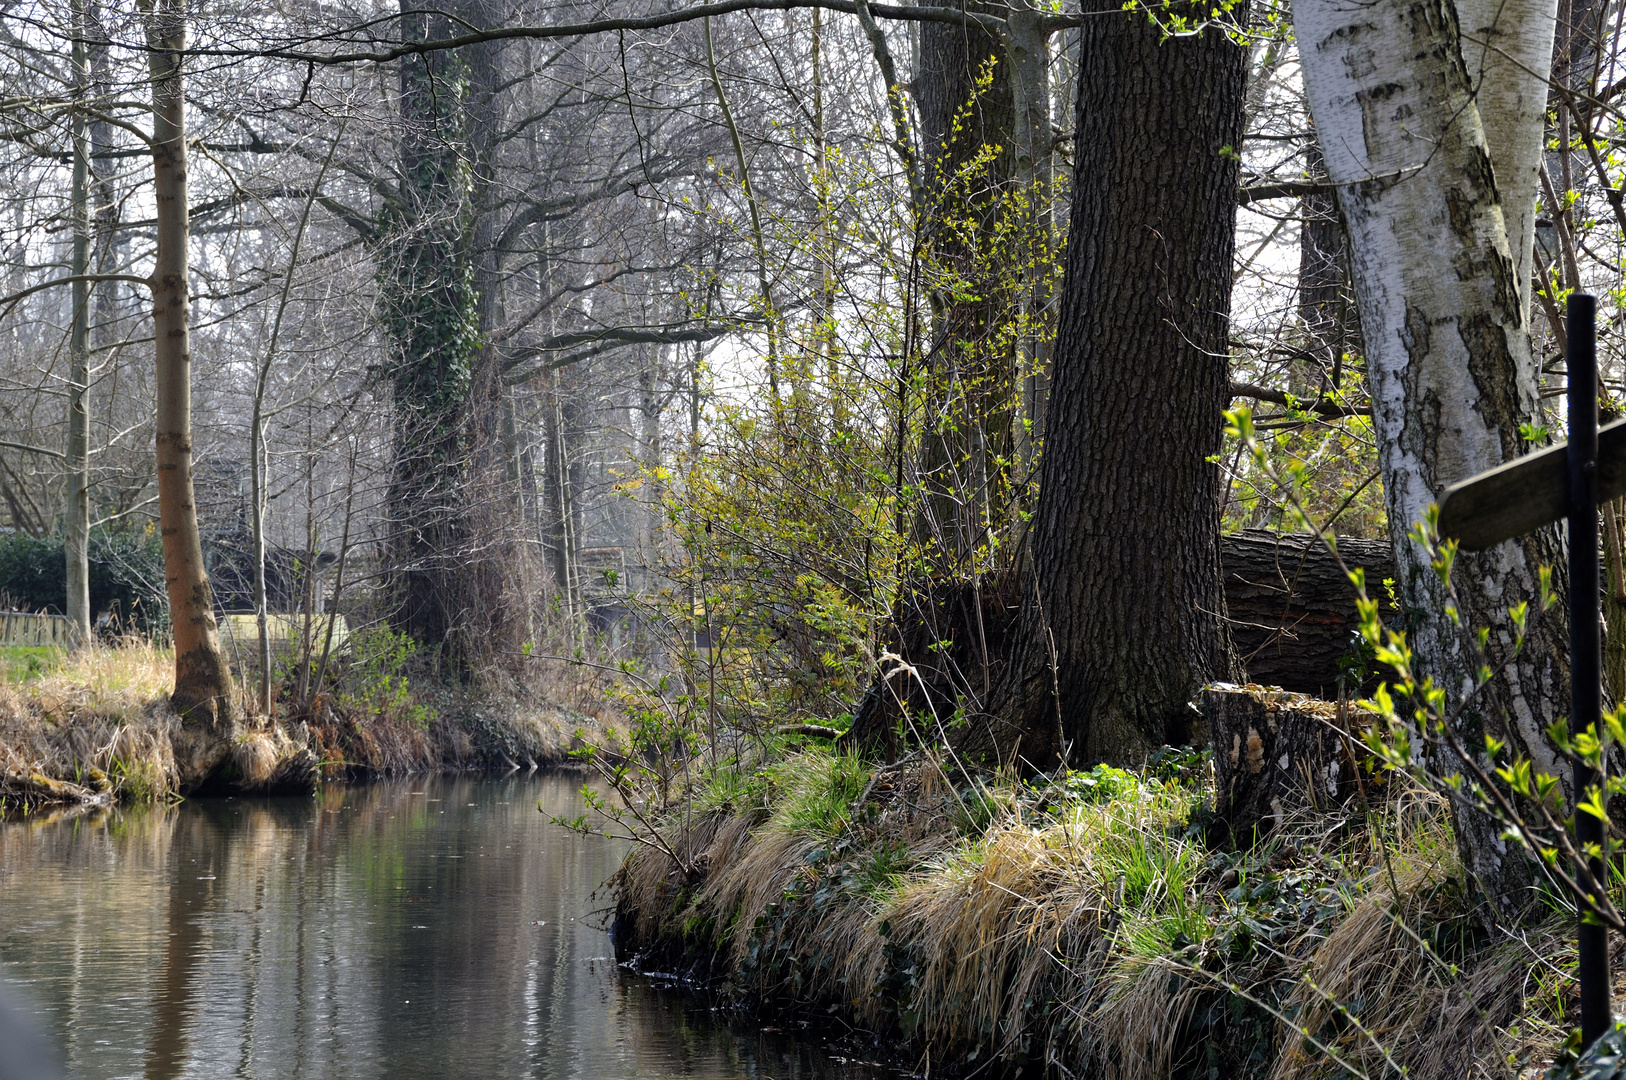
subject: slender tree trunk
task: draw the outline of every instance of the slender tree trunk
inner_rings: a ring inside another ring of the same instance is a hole
[[[1330,191],[1307,194],[1301,202],[1300,260],[1298,274],[1298,312],[1305,339],[1303,363],[1295,363],[1289,373],[1290,390],[1301,397],[1315,397],[1341,382],[1343,372],[1342,357],[1349,344],[1348,329],[1352,319],[1347,286],[1344,227],[1337,208],[1336,197]],[[1313,144],[1307,154],[1310,177],[1323,176],[1325,168],[1318,144]]]
[[[1050,109],[1049,30],[1045,14],[1024,5],[1014,5],[1007,18],[1006,41],[1013,101],[1014,179],[1027,200],[1027,242],[1019,252],[1026,286],[1017,300],[1019,313],[1025,324],[1016,344],[1015,370],[1017,407],[1013,430],[1016,455],[1021,467],[1018,483],[1033,473],[1042,436],[1053,342],[1047,330],[1053,325],[1052,267],[1055,249],[1052,203],[1055,177]]]
[[[1447,485],[1525,453],[1520,423],[1538,420],[1537,386],[1526,317],[1537,173],[1545,109],[1544,75],[1551,56],[1553,8],[1549,0],[1476,0],[1455,6],[1444,0],[1314,0],[1295,6],[1294,15],[1310,107],[1348,228],[1399,587],[1411,624],[1409,639],[1425,672],[1458,696],[1479,665],[1469,640],[1450,618],[1428,558],[1406,537]],[[1461,716],[1460,732],[1467,747],[1482,747],[1486,731],[1507,738],[1546,772],[1568,778],[1543,731],[1566,711],[1569,689],[1563,614],[1536,619],[1523,651],[1515,658],[1508,606],[1539,596],[1539,567],[1563,568],[1559,536],[1550,528],[1482,553],[1459,556],[1454,571],[1464,627],[1489,628],[1492,662],[1509,664]],[[1500,915],[1509,915],[1526,903],[1531,867],[1491,818],[1457,805],[1456,830],[1465,868]],[[1449,774],[1461,766],[1448,757],[1436,765]]]
[[[1077,145],[1072,216],[1029,575],[1012,664],[993,716],[974,720],[963,746],[988,763],[1023,759],[1031,768],[1094,761],[1136,762],[1154,746],[1188,737],[1191,701],[1204,682],[1235,670],[1224,625],[1218,538],[1221,483],[1215,463],[1227,390],[1228,318],[1246,56],[1218,27],[1166,40],[1143,14],[1100,3],[1086,9],[1079,51]]]
[[[91,288],[87,276],[91,271],[90,152],[87,113],[76,108],[72,123],[73,163],[72,192],[72,308],[68,397],[68,487],[64,528],[66,613],[75,628],[80,645],[89,645],[91,630],[88,554],[90,519],[89,494],[89,430],[87,401],[89,370]],[[90,90],[91,74],[88,53],[89,24],[83,0],[76,0],[72,6],[74,38],[71,57],[76,95],[83,96]]]
[[[1007,303],[1018,300],[999,286],[1008,253],[996,250],[995,229],[1015,168],[1013,69],[1000,36],[978,27],[931,22],[920,25],[920,61],[914,83],[920,119],[924,201],[918,225],[924,232],[933,323],[927,350],[926,437],[921,455],[921,477],[928,494],[920,533],[936,545],[946,569],[954,577],[976,572],[969,560],[1007,523],[1009,463],[1014,451],[1016,376],[1009,347],[997,339],[996,328],[1009,318]],[[1004,5],[974,4],[975,10],[1005,15]],[[995,152],[981,165],[973,164],[986,146]],[[937,0],[938,6],[960,7],[958,0]]]
[[[194,498],[190,392],[187,159],[182,67],[186,19],[182,0],[161,0],[146,12],[147,49],[153,86],[156,247],[153,276],[155,340],[156,440],[160,519],[175,650],[174,705],[183,717],[183,728],[193,728],[211,737],[194,742],[199,751],[183,767],[192,781],[201,781],[226,754],[239,717],[229,668],[220,646],[209,581],[203,558]]]

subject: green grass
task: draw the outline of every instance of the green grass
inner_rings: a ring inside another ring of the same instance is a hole
[[[871,768],[860,757],[823,748],[812,748],[793,755],[770,768],[770,780],[779,797],[771,821],[772,826],[787,833],[815,838],[836,838],[846,829],[853,804],[864,791],[872,774]]]
[[[60,648],[53,646],[0,646],[0,679],[12,684],[20,684],[58,670],[62,667],[65,654]]]

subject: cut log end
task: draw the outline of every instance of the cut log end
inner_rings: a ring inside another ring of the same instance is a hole
[[[1343,803],[1356,792],[1357,784],[1352,715],[1348,707],[1272,688],[1218,684],[1207,689],[1204,695],[1216,780],[1216,816],[1228,826],[1231,836],[1240,839],[1272,830],[1293,812],[1309,809],[1326,809]]]

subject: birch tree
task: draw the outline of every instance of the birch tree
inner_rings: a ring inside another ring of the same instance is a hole
[[[1452,618],[1427,552],[1407,537],[1447,485],[1524,454],[1539,410],[1528,323],[1534,218],[1555,10],[1552,0],[1307,0],[1293,8],[1307,95],[1327,166],[1346,219],[1366,350],[1374,422],[1402,599],[1412,621],[1411,644],[1426,673],[1458,699],[1469,691],[1478,662],[1466,628],[1488,627],[1490,656],[1499,673],[1456,719],[1464,746],[1480,747],[1487,732],[1506,739],[1551,775],[1563,772],[1543,730],[1566,709],[1568,679],[1563,616],[1538,619],[1518,656],[1510,606],[1538,597],[1540,567],[1560,565],[1560,541],[1551,529],[1457,560],[1453,577],[1461,598],[1461,627]],[[1458,800],[1455,821],[1464,867],[1501,918],[1522,908],[1532,871],[1495,821]],[[1449,775],[1460,763],[1443,759],[1436,766]]]

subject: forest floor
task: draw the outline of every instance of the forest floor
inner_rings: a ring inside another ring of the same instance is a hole
[[[1242,848],[1211,843],[1212,771],[1202,753],[1181,753],[1134,773],[1103,767],[1036,785],[1016,780],[958,781],[944,763],[919,756],[882,768],[821,748],[806,748],[764,765],[720,769],[669,811],[657,838],[634,849],[617,879],[616,950],[641,966],[699,980],[742,1003],[776,1002],[791,1014],[837,1017],[938,1075],[1157,1078],[1407,1076],[1419,1078],[1540,1077],[1577,1014],[1572,908],[1547,896],[1520,927],[1487,929],[1466,891],[1441,797],[1393,781],[1370,805],[1297,814]]]
[[[168,701],[173,685],[173,654],[165,649],[139,643],[68,652],[50,648],[0,647],[0,815],[61,803],[161,800],[177,796],[179,787],[172,739],[181,721]],[[577,701],[561,703],[509,680],[497,686],[452,686],[430,679],[409,680],[398,675],[347,691],[342,683],[318,699],[309,719],[292,723],[251,716],[245,723],[241,751],[250,757],[261,744],[307,746],[325,777],[348,778],[419,772],[522,768],[567,762],[584,737],[600,742],[616,718],[595,703],[592,693],[571,694]]]

